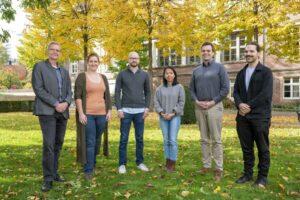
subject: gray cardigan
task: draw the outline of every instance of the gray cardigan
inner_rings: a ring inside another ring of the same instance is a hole
[[[168,86],[160,85],[156,90],[156,91],[154,99],[154,103],[155,111],[158,113],[162,112],[167,113],[177,112],[176,113],[176,115],[183,115],[183,111],[185,102],[185,94],[183,86],[180,84],[179,84],[172,86]]]

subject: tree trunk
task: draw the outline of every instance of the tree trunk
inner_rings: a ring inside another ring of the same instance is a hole
[[[150,111],[153,111],[154,103],[153,96],[154,98],[153,83],[153,73],[152,68],[153,64],[152,53],[152,33],[153,29],[152,16],[152,7],[151,0],[148,0],[146,4],[148,16],[147,26],[148,30],[148,54],[149,64],[148,68],[149,80],[151,96],[150,101]]]
[[[83,35],[83,39],[84,45],[83,43],[84,48],[83,46],[84,54],[84,58],[83,56],[84,62],[84,71],[87,71],[87,63],[88,49],[88,34],[84,33]]]
[[[153,86],[153,70],[152,72],[153,61],[152,56],[153,58],[152,51],[152,37],[149,37],[148,40],[148,51],[149,67],[148,66],[149,81],[151,94],[150,103],[150,110],[153,111],[154,103],[153,99],[154,95]]]
[[[257,25],[254,25],[253,33],[254,41],[258,43],[259,31]],[[257,18],[259,6],[257,1],[256,0],[254,1],[254,5],[253,12],[254,10],[254,14]]]

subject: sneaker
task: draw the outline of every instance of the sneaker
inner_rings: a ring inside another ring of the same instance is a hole
[[[125,174],[126,172],[126,166],[124,165],[120,165],[119,168],[119,174]]]
[[[142,163],[138,165],[137,168],[141,170],[141,171],[148,172],[149,170],[145,164]]]
[[[54,176],[54,181],[59,182],[66,182],[66,179],[62,176],[58,174],[56,174],[55,178]]]
[[[47,192],[52,189],[52,181],[44,181],[43,185],[42,185],[41,189],[43,192]]]
[[[251,185],[254,187],[261,188],[265,188],[267,185],[267,178],[263,177],[258,177],[254,183]]]

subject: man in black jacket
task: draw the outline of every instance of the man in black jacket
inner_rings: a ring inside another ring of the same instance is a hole
[[[267,183],[267,178],[270,165],[269,138],[269,131],[271,115],[271,106],[273,90],[273,79],[271,70],[259,62],[259,54],[260,48],[258,44],[254,42],[251,42],[246,45],[245,52],[246,62],[248,63],[237,75],[234,87],[234,96],[235,104],[238,109],[236,120],[237,122],[237,130],[243,153],[244,165],[244,175],[237,180],[236,183],[243,183],[252,180],[254,163],[255,158],[254,155],[254,140],[258,149],[259,164],[258,165],[258,175],[256,180],[252,186],[261,186],[265,187]]]

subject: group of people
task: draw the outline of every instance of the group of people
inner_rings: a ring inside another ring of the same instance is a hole
[[[254,161],[254,142],[256,143],[259,158],[258,173],[254,186],[266,186],[270,163],[269,140],[268,138],[270,123],[273,79],[271,70],[259,62],[260,47],[256,42],[251,42],[246,45],[245,52],[245,57],[247,64],[237,75],[234,90],[234,96],[235,104],[238,110],[236,119],[237,123],[237,131],[242,149],[244,162],[244,173],[235,183],[244,183],[252,180]],[[69,113],[68,109],[72,100],[71,83],[68,71],[57,64],[61,51],[61,45],[56,42],[51,42],[47,47],[48,59],[35,64],[32,74],[32,85],[36,95],[34,107],[34,114],[38,116],[43,136],[43,169],[44,181],[41,189],[45,192],[51,190],[53,181],[62,182],[66,180],[58,173],[59,155],[63,144]],[[200,132],[203,164],[200,173],[205,174],[212,172],[212,158],[214,162],[214,181],[219,182],[223,176],[223,149],[221,133],[222,129],[223,106],[222,101],[229,93],[229,79],[225,68],[222,64],[215,62],[214,57],[215,50],[213,44],[206,41],[201,47],[202,63],[193,70],[192,76],[189,87],[192,98],[195,103],[195,113]],[[93,53],[87,57],[87,71],[79,74],[75,82],[75,89],[74,96],[76,107],[77,141],[77,160],[83,164],[84,177],[88,180],[93,177],[96,164],[96,157],[99,152],[101,136],[112,116],[112,105],[108,81],[105,75],[96,72],[101,60],[97,54]],[[127,146],[131,123],[134,125],[136,145],[136,165],[139,170],[146,172],[150,170],[144,163],[143,151],[144,147],[144,122],[149,112],[151,94],[149,75],[139,67],[139,55],[135,52],[129,52],[128,68],[118,74],[115,87],[115,104],[120,122],[119,165],[118,171],[121,175],[126,173],[127,159]],[[178,144],[177,140],[185,103],[185,94],[183,86],[178,82],[176,70],[171,67],[165,67],[163,71],[163,82],[156,90],[154,98],[154,108],[158,115],[164,143],[165,169],[170,172],[175,170],[178,151]]]

